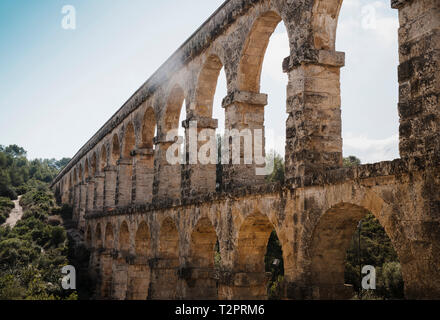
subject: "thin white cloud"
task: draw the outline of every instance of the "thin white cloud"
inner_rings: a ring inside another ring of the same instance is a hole
[[[362,135],[351,133],[347,133],[344,137],[344,156],[356,155],[361,159],[363,163],[373,163],[382,161],[393,160],[399,157],[399,138],[398,134],[382,139],[375,139],[371,138],[366,135]]]
[[[350,38],[355,37],[359,42],[359,37],[380,46],[393,46],[397,41],[397,30],[399,25],[398,18],[384,1],[378,1],[372,2],[356,0],[344,1],[338,25],[338,32],[337,36],[346,49],[346,44],[354,42]]]

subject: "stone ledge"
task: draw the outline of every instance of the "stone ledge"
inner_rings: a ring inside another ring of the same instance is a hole
[[[217,129],[218,127],[218,120],[213,118],[198,116],[192,116],[192,117],[183,121],[182,122],[182,127],[186,129],[190,128],[191,121],[192,122],[196,122],[197,124],[197,128],[212,129]]]
[[[208,202],[214,202],[229,199],[234,199],[246,196],[258,195],[276,193],[285,192],[284,189],[287,190],[281,184],[276,183],[272,184],[268,184],[245,187],[229,192],[214,192],[203,195],[198,195],[190,198],[182,199],[158,199],[153,203],[138,205],[135,204],[128,206],[116,208],[107,208],[104,213],[102,210],[96,211],[91,211],[86,214],[86,219],[94,219],[103,217],[124,215],[125,214],[134,214],[154,211],[167,209],[177,207],[196,205]]]
[[[316,172],[305,177],[301,187],[306,187],[322,185],[331,185],[353,181],[361,181],[365,179],[392,176],[397,176],[414,172],[422,172],[428,169],[440,168],[440,151],[424,158],[420,157],[409,158],[363,165],[349,168],[341,168],[328,170],[324,172]],[[254,196],[278,193],[284,194],[284,196],[289,192],[294,192],[294,186],[296,181],[289,181],[283,185],[279,183],[257,185],[249,186],[221,192],[214,192],[202,195],[198,195],[182,199],[174,199],[166,198],[156,199],[155,203],[144,204],[140,205],[133,205],[117,208],[108,208],[104,211],[91,211],[86,214],[86,219],[94,219],[111,216],[116,216],[128,214],[135,214],[168,209],[186,206],[196,206],[205,203],[210,203],[230,199],[232,200],[248,196]]]
[[[440,168],[440,153],[438,152],[424,157],[415,157],[403,159],[398,159],[391,161],[387,161],[371,164],[367,164],[355,167],[347,168],[341,168],[328,170],[324,172],[318,171],[312,173],[306,176],[302,182],[298,181],[289,181],[296,185],[300,184],[302,187],[306,187],[318,185],[329,185],[351,181],[362,180],[372,178],[391,176],[397,176],[414,172],[419,172],[424,171],[430,168]]]
[[[112,165],[109,165],[104,168],[104,172],[112,172],[117,171],[117,167]]]
[[[154,149],[152,148],[139,148],[134,150],[132,150],[130,155],[133,157],[138,156],[150,156],[154,155]]]
[[[290,56],[285,58],[283,62],[283,72],[287,73],[291,71],[297,67],[303,64],[315,64],[324,66],[337,67],[341,68],[345,66],[345,52],[332,51],[324,50],[319,50],[307,48],[300,51],[302,54],[298,54],[294,56]]]
[[[252,105],[261,106],[266,106],[268,103],[268,95],[266,94],[249,92],[245,91],[235,91],[231,93],[230,93],[223,99],[222,103],[222,107],[225,108],[235,103],[244,103]]]
[[[169,143],[172,144],[178,141],[178,137],[176,137],[173,139],[167,139],[164,137],[154,137],[153,140],[153,144],[156,145],[161,144],[165,144]]]
[[[124,158],[120,159],[117,161],[117,165],[119,166],[124,165],[131,165],[133,164],[133,160],[131,159],[122,159]]]

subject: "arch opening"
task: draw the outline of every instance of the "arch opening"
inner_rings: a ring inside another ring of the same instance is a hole
[[[239,86],[240,90],[258,93],[260,92],[260,83],[262,67],[264,58],[269,41],[270,38],[278,25],[281,21],[281,17],[276,13],[272,11],[269,11],[259,17],[255,22],[245,45],[240,65],[239,78]]]
[[[84,180],[87,180],[89,177],[89,160],[87,159],[85,160],[84,169]]]
[[[129,254],[130,246],[130,234],[128,226],[128,225],[125,221],[121,224],[120,228],[119,237],[119,249],[121,253],[121,254],[126,256]]]
[[[195,189],[199,192],[212,192],[219,189],[221,185],[221,176],[219,170],[221,167],[221,153],[221,135],[224,131],[225,121],[225,113],[222,107],[222,99],[227,96],[225,69],[221,60],[216,54],[211,54],[205,61],[198,78],[198,82],[196,90],[196,101],[193,109],[189,110],[188,114],[189,118],[194,117],[208,119],[207,123],[203,126],[198,123],[198,131],[199,137],[203,138],[203,142],[199,141],[197,145],[197,152],[203,152],[203,155],[198,154],[197,158],[199,164],[203,164],[204,177],[206,178],[203,184],[195,182],[192,187],[193,191]],[[195,152],[195,150],[190,150],[190,146],[186,146],[186,150],[190,152]],[[191,159],[190,155],[187,155],[186,160]],[[213,118],[213,122],[208,120]],[[217,124],[213,123],[216,119]]]
[[[158,275],[154,278],[158,280],[153,291],[154,298],[159,299],[176,299],[177,295],[178,275],[177,270],[179,266],[179,236],[177,227],[174,221],[170,218],[166,218],[163,222],[161,226],[159,238],[158,259],[158,263],[155,270]]]
[[[267,287],[267,296],[269,300],[279,300],[283,298],[282,285],[284,278],[284,263],[282,247],[276,231],[277,230],[273,229],[269,238],[265,258],[265,270],[270,276]]]
[[[83,173],[82,166],[80,163],[78,171],[78,179],[80,183],[83,182]]]
[[[163,138],[170,138],[172,137],[177,138],[180,145],[180,147],[175,149],[175,161],[179,164],[184,164],[186,159],[185,144],[185,131],[182,126],[182,122],[186,119],[186,106],[185,95],[183,90],[180,86],[176,85],[172,90],[168,98],[167,107],[161,134]]]
[[[360,222],[351,240],[350,246],[346,254],[344,275],[346,284],[352,285],[356,298],[364,300],[387,299],[404,299],[404,284],[401,263],[388,235],[378,220],[369,212]],[[362,279],[367,275],[362,273],[363,266],[371,266],[375,267],[376,275],[376,290],[366,290],[362,288]]]
[[[103,172],[104,172],[104,170],[107,165],[107,154],[106,147],[104,146],[102,146],[101,150],[100,167],[100,171]]]
[[[95,230],[95,248],[97,249],[101,249],[103,244],[102,237],[101,225],[102,224],[98,223]]]
[[[398,40],[398,30],[399,26],[398,11],[390,8],[389,4],[385,5],[380,1],[373,2],[364,0],[348,4],[338,0],[333,0],[326,4],[320,4],[328,10],[320,9],[320,26],[317,33],[320,42],[325,48],[345,52],[345,65],[340,71],[340,88],[343,147],[344,157],[354,156],[360,159],[362,163],[374,163],[393,160],[399,158],[399,131],[398,98],[399,93],[398,76],[399,55]]]
[[[101,261],[101,268],[102,268],[101,272],[102,278],[101,291],[101,295],[104,299],[108,299],[112,298],[112,292],[113,270],[113,259],[110,253],[114,248],[114,234],[112,224],[108,223],[105,230],[105,248],[108,254],[103,255]]]
[[[146,300],[149,296],[150,292],[149,292],[151,272],[148,261],[151,257],[151,240],[150,233],[148,225],[144,220],[139,225],[135,237],[135,250],[136,258],[134,266],[131,270],[130,277],[130,286],[132,294],[132,299],[137,300]]]
[[[156,119],[154,111],[152,107],[148,107],[144,115],[142,125],[142,146],[145,148],[155,149],[154,141],[154,138],[157,132]]]
[[[151,255],[150,240],[150,233],[149,228],[146,222],[141,222],[136,233],[135,240],[135,251],[138,258],[145,258],[145,259]]]
[[[77,173],[77,169],[75,168],[73,172],[73,181],[75,186],[77,183],[77,177],[78,177]]]
[[[234,288],[236,297],[240,299],[255,299],[264,300],[268,298],[277,299],[279,294],[279,285],[282,280],[284,273],[282,261],[282,249],[273,225],[266,216],[256,213],[246,218],[241,227],[239,232],[237,265],[239,272],[245,275],[248,279]]]
[[[88,248],[92,247],[92,230],[90,225],[87,226],[86,237],[86,244]]]
[[[131,153],[135,148],[136,143],[135,140],[135,133],[133,124],[130,122],[127,127],[125,131],[124,137],[123,148],[123,155],[122,155],[124,159],[128,159],[131,158]]]
[[[223,65],[219,57],[215,55],[210,55],[207,59],[200,74],[198,82],[196,101],[196,107],[195,111],[199,116],[212,118],[213,113],[214,97],[216,93],[220,72],[223,68]]]
[[[189,263],[191,270],[191,276],[186,279],[187,289],[189,291],[187,294],[189,298],[197,300],[202,299],[214,300],[218,298],[218,283],[213,276],[219,262],[217,253],[219,249],[217,234],[210,220],[206,216],[205,218],[200,219],[194,229],[191,236],[191,247]]]
[[[91,161],[91,176],[94,177],[96,175],[97,171],[97,159],[96,152],[93,152],[92,158]]]
[[[110,250],[112,250],[114,247],[114,237],[113,228],[111,224],[109,222],[106,226],[105,235],[105,249]]]
[[[179,264],[179,244],[178,233],[177,228],[173,220],[167,218],[162,224],[159,241],[160,242],[159,251],[160,258],[166,260],[170,267],[177,267]]]
[[[284,22],[279,22],[269,39],[262,64],[261,79],[261,91],[268,94],[268,104],[264,110],[264,124],[265,142],[264,149],[266,153],[266,162],[274,162],[274,170],[272,174],[267,177],[271,182],[284,182],[284,161],[286,145],[286,126],[288,115],[286,108],[287,92],[286,88],[288,81],[287,74],[283,72],[282,65],[284,58],[290,55],[289,38]]]
[[[262,128],[264,137],[263,141],[262,156],[267,159],[265,163],[279,161],[280,163],[279,170],[284,171],[284,159],[286,144],[286,126],[288,115],[286,107],[287,95],[286,89],[288,82],[287,76],[283,71],[282,65],[285,58],[290,55],[289,37],[287,30],[283,21],[279,14],[273,11],[268,11],[260,16],[254,23],[244,48],[240,63],[239,72],[238,83],[240,90],[255,93],[264,93],[268,95],[268,99],[267,106],[262,106],[262,108],[252,108],[252,112],[261,114],[260,120],[249,126],[255,129]]]
[[[164,128],[162,128],[166,131],[162,133],[166,135],[169,131],[173,130],[177,130],[179,127],[179,120],[182,112],[182,108],[185,98],[183,89],[179,86],[175,86],[172,90],[168,98],[167,105],[166,114],[164,120]]]
[[[115,257],[113,261],[112,276],[112,298],[118,300],[124,300],[128,297],[128,287],[129,265],[128,263],[130,255],[130,233],[127,222],[123,221],[119,228],[119,232],[117,242],[115,246],[119,251],[117,257]]]
[[[328,210],[321,218],[313,233],[313,238],[311,246],[311,269],[310,280],[314,299],[343,299],[362,298],[367,299],[390,298],[404,298],[400,296],[379,296],[389,290],[383,285],[390,284],[389,280],[396,281],[394,285],[400,286],[400,294],[403,295],[403,281],[399,283],[399,278],[402,279],[398,257],[389,238],[377,219],[365,208],[346,203],[342,203]],[[376,270],[376,290],[359,291],[361,279],[366,276],[360,274],[364,266],[371,265]],[[363,225],[361,233],[361,244],[364,243],[364,250],[359,251],[358,245],[360,225]],[[356,295],[355,288],[361,295]],[[388,288],[397,292],[396,288]],[[391,276],[395,278],[384,278]]]
[[[111,148],[111,163],[114,167],[116,164],[120,157],[120,148],[119,139],[116,133],[113,136]]]

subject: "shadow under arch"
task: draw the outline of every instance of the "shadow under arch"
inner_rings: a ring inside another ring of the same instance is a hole
[[[265,257],[267,252],[269,239],[275,228],[267,216],[256,212],[245,218],[239,229],[236,264],[238,280],[235,284],[234,289],[234,299],[257,300],[266,300],[268,297],[268,291],[269,275],[266,271]]]
[[[92,267],[92,274],[93,274],[100,280],[101,257],[103,245],[103,243],[101,225],[102,224],[98,223],[95,228],[95,232],[93,237],[92,238],[93,241],[92,248],[90,264]]]
[[[117,205],[122,206],[126,206],[132,203],[133,199],[133,165],[132,152],[136,146],[135,130],[132,122],[130,121],[127,125],[124,131],[123,141],[122,146],[122,154],[121,158],[118,163],[118,169],[117,184],[116,188],[117,190],[116,201]]]
[[[90,225],[87,225],[86,234],[86,246],[89,248],[93,247],[92,246],[92,229]]]
[[[118,135],[115,133],[113,136],[111,146],[111,154],[110,159],[111,165],[115,166],[120,157],[120,145]]]
[[[153,149],[155,147],[154,144],[155,131],[157,126],[155,113],[153,108],[151,107],[147,107],[143,117],[141,139],[142,147],[145,148]]]
[[[128,296],[128,266],[130,246],[130,233],[128,225],[126,221],[123,221],[119,228],[118,245],[119,252],[117,258],[113,262],[113,272],[112,295],[112,299],[125,300]]]
[[[150,230],[147,223],[143,221],[139,224],[135,237],[135,252],[138,258],[140,258],[147,259],[151,254],[151,241]]]
[[[107,164],[107,150],[105,145],[104,145],[101,147],[100,162],[99,168],[101,173],[104,173],[104,169],[106,168]]]
[[[78,181],[80,185],[83,181],[83,173],[82,164],[79,164],[78,171]]]
[[[129,279],[128,298],[132,300],[147,300],[150,296],[151,270],[149,264],[149,260],[151,257],[151,240],[150,229],[148,225],[144,220],[138,226],[135,236],[135,252],[136,256],[132,265],[129,266]]]
[[[112,253],[114,249],[114,234],[113,227],[111,223],[107,223],[105,229],[104,240],[105,252],[102,256],[101,263],[101,273],[102,277],[101,282],[101,297],[104,299],[112,299],[112,292],[113,270],[113,260]]]
[[[93,152],[92,157],[90,162],[91,166],[91,177],[94,178],[98,171],[98,167],[97,156],[96,152]]]
[[[78,169],[74,168],[73,173],[73,183],[75,187],[77,184],[78,179],[77,170]]]
[[[339,203],[326,211],[321,217],[313,232],[310,248],[310,275],[309,284],[311,288],[311,298],[316,299],[349,299],[353,297],[354,293],[352,287],[346,286],[344,277],[346,256],[351,242],[361,220],[365,218],[371,212],[375,217],[376,214],[364,207],[349,203]],[[385,230],[395,248],[393,241],[394,236]],[[396,250],[397,255],[400,261],[399,252]],[[402,268],[402,276],[404,272]]]
[[[218,299],[218,286],[217,281],[214,277],[215,269],[215,249],[218,238],[212,223],[208,217],[202,217],[198,222],[194,228],[191,235],[191,240],[189,261],[189,266],[191,274],[186,277],[187,292],[186,296],[190,299],[197,300],[213,300]]]
[[[127,222],[123,221],[120,227],[119,234],[119,250],[122,255],[126,256],[129,254],[130,246],[130,234]]]
[[[125,130],[124,135],[123,146],[123,150],[122,157],[125,159],[130,159],[131,157],[131,153],[134,149],[136,144],[135,137],[135,132],[134,127],[132,122],[130,121]]]
[[[103,245],[102,232],[101,228],[101,224],[99,223],[98,223],[95,229],[95,233],[94,240],[95,241],[94,246],[97,249],[102,249]]]
[[[174,221],[168,216],[161,224],[158,247],[157,260],[156,258],[157,263],[154,270],[154,280],[152,292],[152,298],[160,300],[172,300],[177,298],[178,275],[179,261],[179,235],[177,227]]]
[[[87,180],[89,177],[89,162],[88,158],[86,158],[84,166],[84,181],[88,181]]]

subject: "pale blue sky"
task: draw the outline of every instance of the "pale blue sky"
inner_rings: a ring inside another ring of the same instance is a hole
[[[28,1],[24,0],[1,0],[0,5],[0,144],[18,144],[28,150],[30,157],[59,158],[72,156],[111,116],[131,95],[203,22],[224,1],[220,0],[164,0],[160,1],[130,0],[95,1],[63,0]],[[389,0],[374,1],[366,0],[345,0],[341,13],[336,50],[346,51],[346,66],[341,73],[344,155],[356,154],[366,163],[398,157],[397,76],[397,11],[390,9]],[[273,142],[268,141],[267,149],[274,148],[283,153],[285,122],[285,92],[287,77],[281,71],[282,59],[288,55],[288,44],[284,26],[280,24],[269,45],[263,69],[261,91],[269,95],[269,104],[266,110],[266,131],[275,133]],[[72,5],[76,8],[77,30],[64,30],[61,26],[62,15],[61,10],[64,5]],[[226,92],[224,76],[220,76],[213,116],[220,119],[220,126],[224,125],[223,111],[219,105]],[[376,19],[368,19],[372,7]]]

